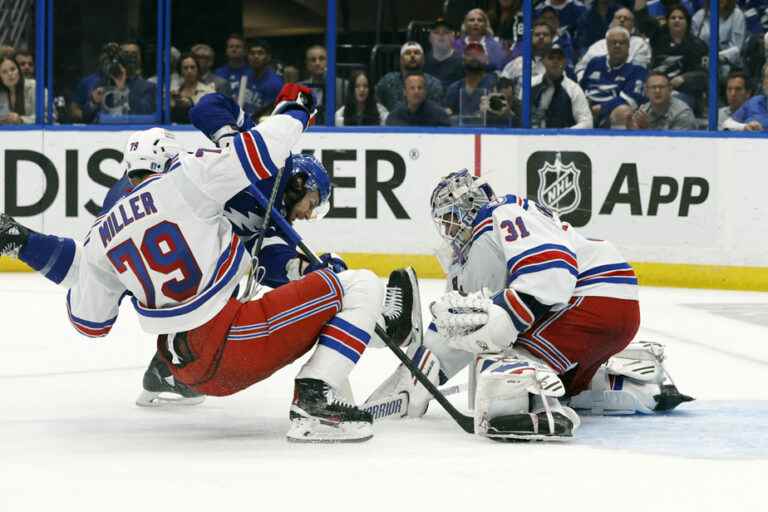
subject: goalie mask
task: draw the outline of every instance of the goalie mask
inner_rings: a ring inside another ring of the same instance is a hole
[[[286,214],[290,214],[295,205],[301,201],[307,193],[315,191],[319,194],[319,201],[312,211],[311,219],[319,219],[325,216],[330,208],[329,200],[332,187],[329,175],[323,165],[313,155],[297,154],[292,154],[286,163],[288,179],[284,196],[284,202]]]
[[[131,135],[125,147],[123,161],[123,166],[129,177],[134,178],[147,173],[160,173],[165,170],[167,162],[183,150],[173,134],[162,128],[152,128],[147,130],[136,132]]]
[[[474,221],[480,209],[496,198],[490,186],[471,174],[465,169],[452,173],[441,179],[433,191],[430,199],[432,218],[441,237],[450,243],[456,253],[461,254],[470,238]]]

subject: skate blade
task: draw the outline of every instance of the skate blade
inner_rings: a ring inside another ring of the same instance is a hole
[[[204,395],[196,397],[184,397],[177,394],[161,392],[152,392],[144,389],[135,402],[137,406],[143,407],[188,406],[197,405],[201,403],[206,399]]]
[[[291,420],[291,426],[286,436],[287,442],[300,443],[357,443],[367,441],[373,437],[372,427],[370,423],[362,422],[345,422],[333,425],[324,424],[319,420],[315,418],[300,418]]]
[[[482,436],[498,442],[551,442],[549,441],[562,442],[573,439],[573,435],[567,436],[560,435],[524,434],[513,434],[478,434]]]

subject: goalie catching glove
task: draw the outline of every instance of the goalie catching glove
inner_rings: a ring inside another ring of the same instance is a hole
[[[466,296],[454,291],[446,294],[436,301],[430,307],[438,333],[445,338],[449,346],[472,353],[495,352],[502,352],[511,346],[517,337],[518,331],[506,311],[491,300],[483,290]]]

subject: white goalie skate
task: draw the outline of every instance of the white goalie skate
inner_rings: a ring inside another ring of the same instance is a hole
[[[592,380],[588,389],[570,398],[569,405],[580,412],[595,415],[613,415],[650,414],[672,410],[682,403],[695,400],[691,397],[680,393],[663,365],[664,357],[664,346],[660,343],[645,341],[632,342],[625,350],[615,355],[599,368]]]

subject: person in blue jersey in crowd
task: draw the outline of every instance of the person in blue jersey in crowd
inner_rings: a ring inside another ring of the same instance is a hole
[[[647,71],[643,68],[628,62],[630,39],[630,34],[624,27],[616,26],[606,32],[607,56],[593,58],[586,67],[580,84],[590,104],[597,127],[618,129],[626,127],[629,117],[645,99],[643,92]]]
[[[214,70],[214,74],[224,79],[228,82],[234,100],[238,99],[240,91],[241,78],[244,76],[250,78],[252,71],[246,59],[246,46],[245,39],[240,34],[231,34],[226,41],[226,48],[225,53],[227,60],[227,64]]]

